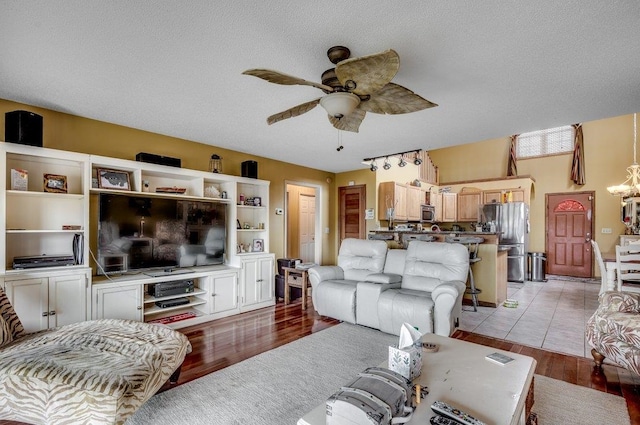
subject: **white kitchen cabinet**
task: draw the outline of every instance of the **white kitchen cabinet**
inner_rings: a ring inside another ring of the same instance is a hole
[[[46,277],[37,274],[5,278],[5,290],[9,299],[27,332],[33,332],[77,322],[87,320],[88,316],[87,304],[88,272],[65,275],[57,275]]]
[[[241,263],[241,284],[242,288],[241,301],[241,309],[244,311],[275,304],[275,256],[271,254],[242,257]]]

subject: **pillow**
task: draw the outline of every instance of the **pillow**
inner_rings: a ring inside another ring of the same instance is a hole
[[[0,347],[1,347],[13,341],[13,335],[9,326],[8,322],[0,315]]]

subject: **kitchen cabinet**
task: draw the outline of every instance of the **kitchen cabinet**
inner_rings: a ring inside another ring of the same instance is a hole
[[[419,187],[408,185],[406,187],[406,207],[407,221],[420,221],[421,217],[421,206],[423,202],[424,198],[424,192]]]
[[[525,202],[525,190],[517,188],[515,189],[505,189],[487,190],[482,192],[483,200],[483,204],[494,203],[504,203],[510,192],[511,194],[511,202]]]
[[[479,222],[479,213],[478,208],[481,204],[482,196],[482,192],[473,192],[469,193],[461,193],[457,194],[457,221],[462,222]]]
[[[378,220],[388,220],[387,214],[387,210],[394,207],[394,214],[393,219],[403,221],[407,220],[407,186],[401,183],[395,182],[380,182],[378,190]]]
[[[437,193],[432,196],[432,204],[435,208],[435,222],[457,222],[457,193]]]
[[[38,274],[22,276],[5,280],[5,291],[10,301],[21,321],[25,329],[29,333],[87,320],[87,300],[88,272],[64,275],[54,275],[47,277]]]

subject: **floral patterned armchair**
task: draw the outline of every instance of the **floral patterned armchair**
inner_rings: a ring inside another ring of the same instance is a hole
[[[600,367],[605,357],[609,358],[613,362],[635,373],[640,375],[640,293],[609,291],[601,294],[599,298],[599,307],[587,322],[586,333],[587,342],[593,347],[591,352],[598,367]]]

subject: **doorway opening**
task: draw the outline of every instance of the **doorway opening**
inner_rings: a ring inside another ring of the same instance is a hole
[[[298,258],[305,262],[321,264],[322,238],[315,235],[321,235],[321,193],[320,186],[307,183],[295,182],[285,182],[285,247],[284,251],[287,258]]]

